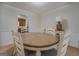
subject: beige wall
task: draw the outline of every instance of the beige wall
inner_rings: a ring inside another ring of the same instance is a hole
[[[41,28],[44,27],[48,29],[53,28],[55,28],[56,20],[57,20],[56,17],[60,17],[59,16],[63,18],[62,20],[66,19],[64,20],[66,20],[68,24],[66,25],[70,28],[67,30],[70,30],[71,34],[71,35],[70,39],[71,37],[70,41],[70,45],[75,46],[73,47],[78,47],[79,45],[78,41],[79,43],[79,25],[78,27],[79,23],[79,3],[73,3],[73,4],[65,6],[62,7],[55,10],[51,10],[41,15],[41,21],[42,25],[41,23]],[[69,32],[68,31],[68,33],[69,33]]]
[[[39,31],[39,24],[38,26],[39,22],[37,14],[36,14],[32,12],[27,11],[16,8],[8,5],[2,4],[2,7],[1,5],[2,8],[0,8],[0,12],[1,12],[2,9],[2,14],[0,13],[1,16],[0,17],[1,17],[0,20],[0,37],[1,35],[0,40],[1,44],[0,45],[3,45],[11,43],[13,40],[11,34],[11,30],[17,31],[18,25],[18,18],[16,17],[19,17],[17,16],[21,14],[27,16],[27,18],[26,18],[29,22],[29,30],[34,31]]]

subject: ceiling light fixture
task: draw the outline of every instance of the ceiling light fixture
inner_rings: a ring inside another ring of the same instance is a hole
[[[40,6],[45,4],[45,2],[32,2],[32,4],[36,6]]]

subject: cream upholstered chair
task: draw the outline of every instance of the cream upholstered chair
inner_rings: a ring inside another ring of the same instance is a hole
[[[14,41],[14,52],[15,56],[24,56],[25,55],[24,50],[23,43],[20,33],[16,32],[13,32],[12,30],[12,34]]]
[[[69,40],[69,37],[65,37],[64,32],[58,32],[60,37],[58,38],[60,39],[58,47],[57,54],[59,56],[65,56],[66,54],[67,49]]]

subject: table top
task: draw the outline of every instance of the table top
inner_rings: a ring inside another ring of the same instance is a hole
[[[56,44],[60,41],[57,39],[56,38],[53,34],[44,33],[36,32],[30,32],[28,33],[23,33],[22,36],[23,41],[24,45],[31,47],[37,47],[38,48],[51,46]]]

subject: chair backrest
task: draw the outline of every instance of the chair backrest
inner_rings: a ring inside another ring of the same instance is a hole
[[[24,56],[25,55],[24,52],[23,41],[20,34],[21,33],[15,32],[12,31],[12,34],[14,41],[15,48],[14,46],[15,50],[16,56]]]
[[[66,54],[67,49],[69,40],[69,38],[65,38],[65,37],[63,32],[59,32],[59,34],[60,38],[58,39],[60,39],[58,48],[57,53],[58,56],[65,56]]]
[[[50,29],[45,31],[47,32],[46,33],[52,34],[55,35],[55,31],[52,29],[53,30]]]

